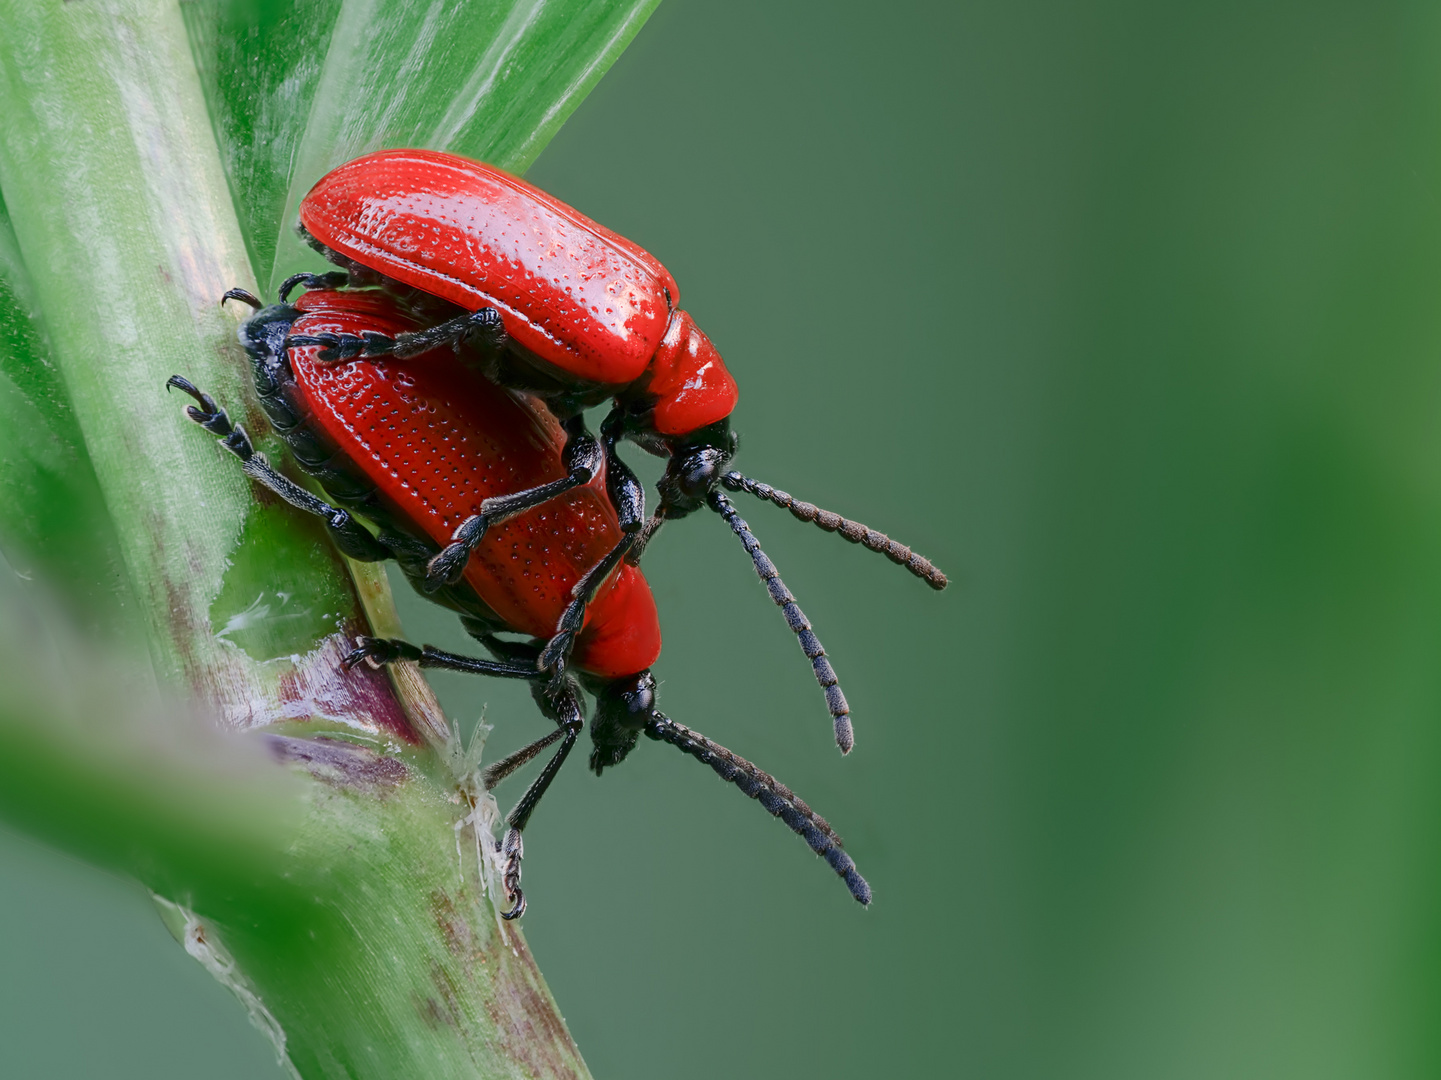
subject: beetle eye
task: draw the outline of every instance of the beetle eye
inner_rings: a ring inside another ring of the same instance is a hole
[[[685,459],[681,479],[682,488],[687,495],[694,497],[700,497],[710,490],[717,482],[717,475],[726,458],[721,451],[712,447],[704,447]]]
[[[654,711],[656,682],[649,670],[636,677],[634,688],[622,692],[622,696],[629,713],[648,715]]]

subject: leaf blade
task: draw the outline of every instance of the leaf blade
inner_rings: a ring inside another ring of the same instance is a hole
[[[411,146],[456,152],[518,172],[524,171],[643,25],[660,0],[561,0],[509,0],[495,5],[346,0],[335,27],[280,221],[276,222],[275,263],[269,275],[272,289],[290,272],[321,264],[291,231],[300,201],[322,175],[343,162],[378,149]],[[477,57],[473,42],[487,42]]]

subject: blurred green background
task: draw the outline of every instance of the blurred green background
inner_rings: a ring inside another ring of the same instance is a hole
[[[737,544],[717,520],[697,518],[666,529],[646,557],[665,625],[662,707],[772,771],[835,823],[877,894],[865,912],[792,835],[688,758],[646,741],[623,767],[599,780],[572,763],[527,831],[528,939],[597,1077],[1429,1077],[1441,1074],[1441,866],[1441,30],[1441,8],[1425,3],[890,3],[668,0],[528,175],[537,183],[659,255],[741,382],[742,469],[909,542],[953,575],[940,597],[882,560],[747,499],[740,506],[823,636],[856,714],[857,750],[842,761],[809,671]],[[139,890],[8,835],[0,836],[0,920],[27,933],[0,935],[0,1042],[7,1077],[279,1077],[268,1048],[227,995],[170,941]],[[497,753],[545,729],[521,691],[443,674],[434,680],[448,709],[468,722],[487,709]],[[459,626],[399,589],[412,636],[462,649]]]

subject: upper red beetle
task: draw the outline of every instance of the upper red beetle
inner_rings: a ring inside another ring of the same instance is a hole
[[[488,309],[498,313],[508,338],[508,382],[535,381],[551,397],[624,398],[647,410],[646,427],[666,439],[682,439],[729,417],[737,401],[737,386],[712,344],[678,305],[679,289],[670,273],[647,252],[522,180],[494,167],[448,154],[417,150],[394,150],[371,154],[339,167],[318,182],[300,205],[300,223],[309,240],[342,265],[359,266],[473,312]],[[461,317],[452,328],[458,337],[476,328],[474,318]]]
[[[947,578],[927,560],[884,535],[726,469],[738,445],[728,420],[738,398],[736,383],[708,338],[678,306],[679,289],[670,273],[650,254],[558,200],[500,169],[451,154],[409,149],[377,152],[340,166],[319,181],[300,205],[300,233],[346,274],[296,275],[282,289],[282,299],[293,286],[383,285],[433,325],[423,330],[390,334],[380,331],[299,333],[289,344],[321,347],[319,357],[329,361],[386,355],[409,358],[447,344],[496,383],[541,397],[564,427],[564,478],[482,500],[427,567],[426,589],[458,581],[488,527],[592,481],[603,469],[622,535],[580,584],[541,658],[542,666],[559,674],[583,622],[585,605],[622,559],[633,565],[660,524],[708,505],[732,525],[801,642],[827,697],[839,747],[848,752],[853,742],[848,706],[818,640],[718,485],[747,491],[791,510],[796,516],[884,554],[940,590]],[[622,438],[670,460],[659,483],[660,505],[647,523],[642,488],[615,451]],[[584,411],[612,399],[598,442],[585,426]]]

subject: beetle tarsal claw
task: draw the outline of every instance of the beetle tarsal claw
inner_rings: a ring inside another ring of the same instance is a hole
[[[237,300],[246,304],[256,311],[264,306],[262,301],[252,293],[242,288],[237,287],[228,290],[224,293],[220,301],[220,306],[231,300]]]
[[[348,671],[363,661],[373,669],[379,670],[385,665],[402,660],[416,662],[424,662],[426,655],[426,649],[422,649],[400,639],[386,639],[360,636],[356,638],[357,647],[343,659],[342,664]]]
[[[399,640],[360,636],[355,639],[357,647],[341,661],[348,671],[363,662],[373,670],[381,670],[386,664],[403,659],[420,659],[422,651]]]
[[[526,912],[526,902],[523,891],[518,884],[511,893],[514,899],[514,906],[509,910],[501,912],[501,917],[507,921],[519,918]]]
[[[503,841],[497,841],[497,849],[505,858],[503,869],[503,884],[508,897],[512,898],[512,906],[509,910],[501,912],[501,918],[512,921],[523,915],[526,909],[526,903],[521,884],[521,861],[524,849],[522,836],[518,829],[512,827],[507,833]]]
[[[431,591],[442,586],[457,583],[461,578],[471,551],[469,546],[460,542],[454,542],[447,546],[427,564],[426,585]]]
[[[373,668],[379,667],[372,655],[372,649],[378,643],[376,639],[363,636],[359,636],[354,639],[356,647],[343,658],[342,665],[345,670],[351,670],[363,661]]]
[[[569,655],[575,636],[575,631],[562,630],[549,640],[537,660],[537,668],[541,671],[553,671],[555,679],[559,679],[564,673],[566,659]]]
[[[290,293],[298,286],[302,286],[307,290],[342,288],[348,283],[349,275],[342,270],[319,275],[305,272],[294,274],[283,282],[278,292],[278,299],[281,304],[288,304]]]
[[[482,515],[471,515],[453,532],[452,541],[427,563],[426,582],[427,591],[434,591],[444,585],[453,585],[460,581],[473,550],[485,534],[489,521]]]

